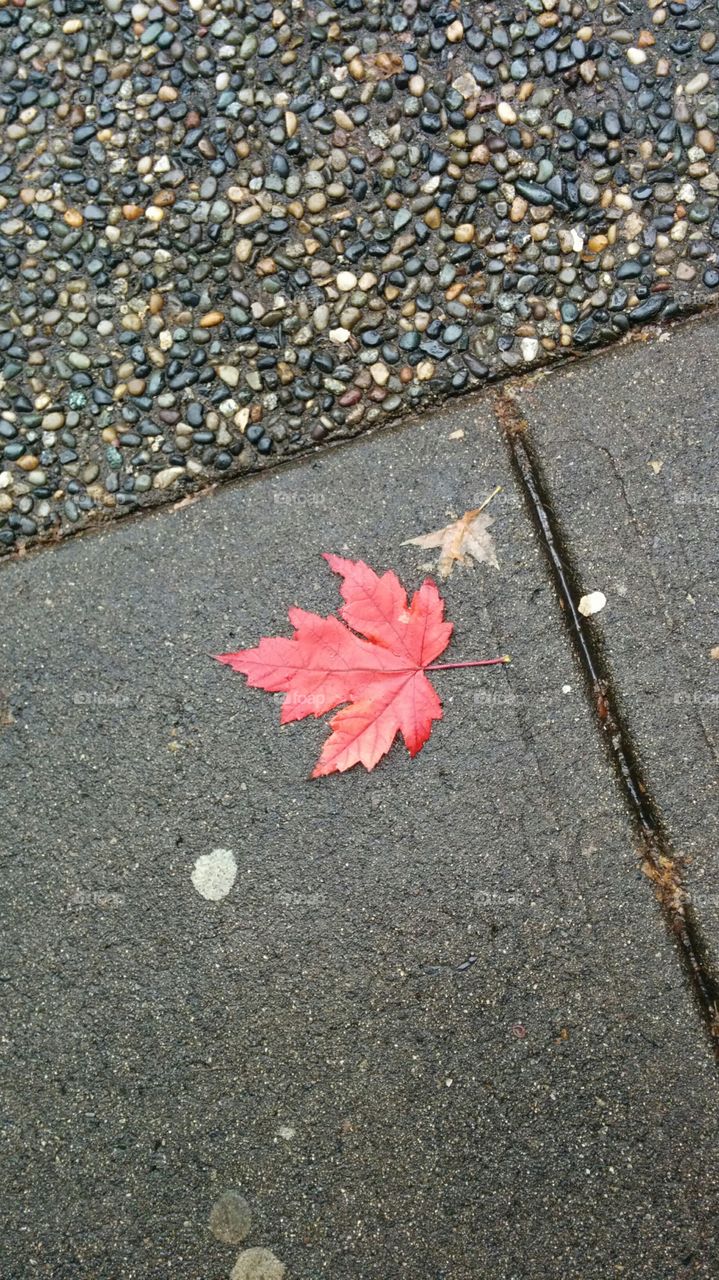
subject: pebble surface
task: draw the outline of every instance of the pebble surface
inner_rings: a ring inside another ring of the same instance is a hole
[[[466,5],[442,0],[211,0],[129,3],[125,0],[0,0],[0,552],[127,513],[338,438],[502,375],[618,338],[631,328],[719,296],[718,152],[719,13],[713,0],[604,4],[597,0],[534,0]]]

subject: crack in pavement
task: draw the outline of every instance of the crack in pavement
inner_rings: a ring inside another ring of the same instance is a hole
[[[637,750],[625,722],[618,709],[617,683],[597,645],[586,619],[579,613],[575,603],[582,596],[581,577],[556,516],[541,467],[526,438],[528,425],[511,393],[501,389],[494,397],[495,417],[508,446],[515,471],[522,488],[552,574],[562,610],[581,665],[596,718],[623,791],[636,822],[640,840],[643,873],[652,881],[668,928],[676,941],[686,972],[719,1061],[719,978],[712,966],[701,926],[684,885],[680,859],[674,852],[657,813],[657,808],[644,778]]]

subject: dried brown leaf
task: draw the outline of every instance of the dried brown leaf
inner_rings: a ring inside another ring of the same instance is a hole
[[[436,570],[442,579],[449,578],[456,564],[468,566],[474,561],[487,564],[495,568],[499,568],[494,540],[488,531],[494,522],[484,509],[500,489],[496,489],[480,506],[465,513],[462,517],[443,528],[405,541],[402,545],[414,545],[426,548],[440,548],[440,554]]]

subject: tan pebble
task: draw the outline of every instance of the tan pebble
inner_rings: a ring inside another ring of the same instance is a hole
[[[145,212],[146,219],[152,223],[159,223],[164,219],[165,213],[163,208],[155,204],[148,206]]]
[[[177,466],[174,466],[163,469],[154,475],[153,482],[153,487],[164,490],[171,486],[175,481],[186,474],[184,467]]]
[[[655,38],[652,32],[646,29],[641,29],[637,42],[638,48],[644,48],[653,46],[655,43]]]
[[[298,125],[298,116],[293,112],[289,110],[285,112],[285,128],[288,138],[292,138],[296,133]]]
[[[699,93],[709,85],[709,75],[705,72],[701,72],[696,75],[686,84],[685,89],[688,96],[693,96]]]
[[[462,23],[458,18],[447,26],[446,31],[447,40],[451,43],[456,43],[462,40],[464,35],[464,28]]]
[[[702,128],[697,132],[696,139],[697,144],[703,149],[706,154],[713,154],[716,148],[716,142],[714,134],[707,128]]]
[[[34,454],[25,454],[17,460],[17,466],[26,471],[31,471],[39,466],[39,460]]]
[[[639,66],[646,62],[647,56],[643,49],[636,47],[630,47],[627,51],[627,58],[630,63],[635,66]]]
[[[326,207],[327,199],[323,192],[318,191],[311,193],[306,202],[308,210],[313,213],[321,212]]]
[[[660,77],[665,77],[669,75],[671,70],[671,65],[668,59],[662,56],[657,62],[655,70],[656,70],[656,75]]]
[[[67,225],[77,228],[83,225],[84,221],[83,215],[78,209],[70,208],[64,214],[64,220]]]
[[[357,278],[352,272],[346,271],[340,271],[336,278],[336,283],[339,290],[343,292],[348,292],[354,289],[357,284]]]
[[[709,31],[702,34],[699,40],[700,49],[704,52],[709,52],[714,48],[716,41],[716,32]]]
[[[131,378],[127,384],[127,390],[129,395],[134,396],[141,396],[144,392],[146,384],[145,379],[141,378]]]
[[[429,228],[433,229],[438,229],[441,224],[441,210],[436,206],[432,206],[424,215],[424,221]]]
[[[214,327],[222,323],[224,319],[224,313],[217,311],[210,311],[201,317],[199,323],[199,327],[204,328],[209,328]]]
[[[522,196],[515,196],[510,209],[510,220],[515,223],[521,221],[527,213],[528,203]]]
[[[358,57],[353,57],[348,64],[348,70],[353,79],[360,81],[365,79],[366,73],[365,67],[360,58]]]
[[[102,429],[101,436],[104,443],[111,444],[115,443],[117,439],[117,430],[113,427],[109,426]]]
[[[149,304],[149,310],[152,315],[156,315],[162,311],[164,304],[163,296],[157,292],[150,293]]]
[[[474,239],[475,229],[473,223],[465,223],[458,225],[454,232],[454,240],[460,243],[469,243]]]
[[[241,226],[249,225],[259,220],[262,216],[262,209],[256,205],[250,205],[238,212],[236,219],[237,224]]]
[[[6,512],[11,510],[13,506],[13,501],[10,495],[5,492],[0,492],[0,511]]]

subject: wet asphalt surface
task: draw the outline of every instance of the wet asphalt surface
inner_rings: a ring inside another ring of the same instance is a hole
[[[208,1230],[209,1211],[222,1192],[236,1186],[252,1208],[250,1246],[271,1249],[297,1280],[418,1277],[450,1280],[623,1276],[665,1280],[716,1274],[717,1084],[711,1049],[640,862],[634,828],[595,727],[568,636],[497,426],[486,402],[468,398],[460,406],[218,493],[180,511],[160,513],[10,564],[3,571],[3,908],[6,942],[2,964],[3,1181],[7,1218],[0,1248],[2,1277],[195,1280],[228,1276],[238,1251]],[[409,588],[419,585],[429,553],[400,544],[479,503],[498,484],[492,508],[499,566],[460,570],[442,587],[455,629],[447,661],[512,653],[510,669],[435,673],[446,716],[414,762],[399,745],[375,771],[307,781],[327,727],[307,721],[280,729],[278,700],[210,661],[209,653],[255,644],[261,635],[288,634],[287,605],[334,612],[340,596],[320,553],[328,549],[397,571]],[[238,876],[219,902],[198,893],[196,861],[218,849],[231,850]]]
[[[620,710],[636,746],[644,779],[683,871],[686,893],[696,912],[715,967],[719,953],[719,845],[717,745],[719,740],[718,554],[717,527],[719,461],[715,426],[719,412],[719,386],[716,378],[717,324],[710,319],[671,330],[659,345],[636,344],[602,360],[602,377],[589,365],[520,390],[517,400],[529,424],[528,436],[567,546],[579,574],[578,591],[602,590],[608,605],[590,619],[590,627],[612,673]]]

